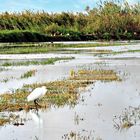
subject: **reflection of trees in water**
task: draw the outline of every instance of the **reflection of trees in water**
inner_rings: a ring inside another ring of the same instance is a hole
[[[124,109],[124,111],[122,111],[122,114],[118,116],[114,116],[113,120],[114,124],[114,127],[119,130],[126,129],[128,129],[134,125],[139,125],[140,123],[140,106],[136,107],[129,106],[129,107]]]

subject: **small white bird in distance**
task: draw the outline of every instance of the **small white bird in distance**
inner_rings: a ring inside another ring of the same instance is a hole
[[[37,88],[32,91],[27,97],[27,101],[30,102],[30,101],[34,101],[36,108],[37,110],[37,106],[41,106],[38,104],[38,100],[44,96],[46,94],[47,90],[46,86],[42,86],[42,87]]]

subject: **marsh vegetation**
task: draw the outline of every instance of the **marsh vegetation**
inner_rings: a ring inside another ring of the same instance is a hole
[[[120,79],[114,71],[108,70],[80,70],[77,72],[73,71],[74,74],[73,75],[71,74],[69,78],[61,81],[57,81],[45,83],[39,83],[28,85],[23,85],[25,86],[21,89],[17,89],[13,94],[5,94],[0,96],[0,111],[15,111],[26,110],[35,109],[34,103],[28,103],[26,97],[27,99],[27,97],[33,89],[38,88],[36,87],[44,86],[48,87],[48,91],[46,95],[42,100],[41,103],[41,107],[44,108],[49,107],[49,105],[59,106],[63,106],[66,104],[68,104],[72,106],[77,104],[78,102],[79,96],[79,92],[77,92],[81,89],[85,90],[88,85],[93,84],[96,80],[107,81],[117,81]],[[30,77],[35,74],[35,70],[32,70],[25,73],[25,74],[20,77],[22,78],[26,78]],[[3,118],[2,120],[2,121],[4,125]]]
[[[62,45],[58,44],[48,44],[59,46],[57,51],[52,51],[51,53],[41,54],[44,58],[40,58],[39,54],[26,54],[29,57],[24,58],[25,54],[16,55],[1,55],[1,66],[2,70],[0,73],[0,126],[2,128],[0,132],[0,139],[11,140],[11,136],[14,140],[19,137],[23,140],[32,138],[41,139],[45,138],[55,140],[67,140],[80,139],[78,140],[93,139],[116,139],[124,140],[124,135],[125,133],[125,138],[129,140],[133,138],[139,139],[139,79],[140,81],[139,72],[139,44],[121,45],[121,46],[97,47],[87,44],[76,44],[72,49],[72,45],[66,44]],[[40,107],[37,112],[34,102],[27,102],[27,97],[36,87],[46,86],[48,90],[46,95],[39,100]],[[44,64],[43,61],[47,61],[48,58],[52,59],[51,56],[60,58],[64,56],[69,57],[74,57],[74,59],[68,59],[68,61],[61,61],[52,65]],[[34,55],[30,61],[37,61],[40,63],[35,65],[29,63],[24,65],[20,63],[28,62],[30,60],[26,60]],[[4,44],[8,50],[15,44]],[[16,48],[24,48],[24,44],[17,44]],[[39,132],[38,128],[42,128],[46,131]],[[2,66],[2,64],[10,63],[8,65]],[[23,135],[26,130],[27,136]],[[87,45],[90,48],[83,48]],[[33,49],[34,48],[38,44],[34,44]],[[29,44],[25,43],[26,48]],[[9,134],[7,138],[5,133]],[[68,47],[66,50],[63,46]],[[42,44],[42,47],[47,44]]]
[[[75,58],[73,57],[65,57],[61,58],[63,57],[59,58],[55,57],[56,58],[49,58],[45,60],[39,60],[41,61],[37,60],[31,60],[16,62],[6,62],[0,65],[4,67],[13,66],[22,66],[37,65],[42,65],[53,64],[57,61],[66,60],[71,60]]]
[[[79,13],[81,12],[74,13],[70,12],[54,13],[48,13],[44,11],[38,11],[36,12],[28,10],[16,13],[11,13],[5,12],[0,14],[0,20],[1,18],[0,27],[0,42],[22,42],[51,41],[65,41],[72,40],[70,41],[79,40],[92,40],[103,39],[108,40],[113,39],[117,40],[124,39],[140,39],[140,22],[139,18],[140,14],[139,10],[140,6],[138,2],[136,5],[131,5],[126,1],[108,1],[108,0],[97,4],[96,8],[86,7],[85,13]]]
[[[36,72],[36,70],[31,70],[29,71],[28,71],[22,75],[21,76],[20,78],[23,79],[24,78],[28,78],[34,76]]]
[[[94,43],[76,44],[67,44],[59,43],[61,44],[52,43],[54,44],[48,43],[26,43],[28,44],[22,43],[11,43],[1,44],[0,49],[0,54],[30,54],[35,53],[33,54],[41,53],[45,53],[65,50],[67,48],[77,48],[92,47],[109,46],[118,46],[122,44],[123,45],[127,45],[128,43],[106,42],[102,42],[104,43],[96,43],[92,44]],[[104,50],[101,52],[106,53],[107,50]]]

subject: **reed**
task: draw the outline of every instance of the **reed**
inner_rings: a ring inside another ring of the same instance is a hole
[[[30,10],[26,10],[21,12],[15,13],[7,13],[9,12],[0,13],[0,20],[1,18],[0,27],[0,42],[21,42],[26,41],[24,42],[35,41],[49,41],[82,40],[86,40],[103,39],[107,40],[116,39],[116,40],[121,39],[140,39],[140,4],[138,3],[134,5],[130,5],[127,1],[120,2],[111,0],[107,0],[92,9],[88,8],[86,10],[86,14],[77,12],[76,14],[71,12],[53,13],[48,13],[43,11],[39,11],[35,12]]]

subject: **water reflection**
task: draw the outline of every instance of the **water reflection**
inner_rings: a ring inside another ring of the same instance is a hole
[[[36,125],[40,127],[43,125],[43,120],[40,115],[40,111],[35,110],[31,110],[30,109],[29,114]]]
[[[85,120],[84,119],[84,118],[79,116],[75,111],[74,118],[74,123],[75,125],[79,125],[80,122]]]

